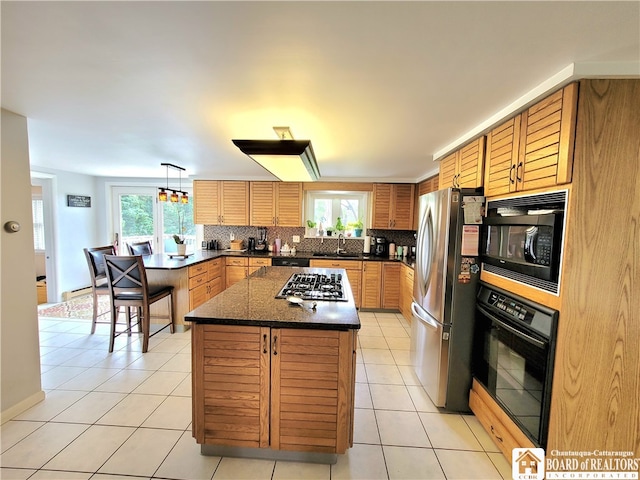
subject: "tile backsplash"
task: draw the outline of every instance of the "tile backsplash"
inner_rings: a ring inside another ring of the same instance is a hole
[[[321,252],[327,252],[334,251],[338,245],[337,236],[325,237],[305,238],[305,227],[267,227],[267,242],[272,245],[276,238],[280,238],[282,246],[287,242],[291,247],[295,246],[298,251]],[[363,237],[358,238],[354,237],[347,238],[344,244],[341,243],[340,247],[345,249],[347,253],[361,253],[363,250],[365,234],[372,237],[379,236],[385,237],[388,242],[393,242],[397,245],[408,246],[416,246],[415,231],[381,230],[367,229],[366,233],[363,232]],[[229,248],[232,233],[236,240],[244,240],[245,248],[248,243],[248,237],[258,238],[258,231],[257,227],[239,226],[228,226],[204,225],[204,241],[216,240],[222,250]],[[299,235],[300,243],[293,244],[293,235]]]

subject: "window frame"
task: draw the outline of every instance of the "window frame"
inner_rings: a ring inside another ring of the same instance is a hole
[[[320,228],[320,223],[315,217],[315,200],[332,199],[332,213],[335,207],[340,208],[340,202],[344,199],[356,199],[359,201],[358,212],[358,218],[363,222],[363,231],[369,228],[370,222],[371,198],[371,192],[367,191],[325,190],[309,190],[305,192],[305,204],[304,209],[305,217],[304,226],[309,218],[317,222],[317,228]],[[321,222],[325,232],[328,225],[335,226],[336,219],[332,219],[332,223],[326,223],[328,220]],[[345,231],[350,230],[346,227],[348,222],[344,222]]]

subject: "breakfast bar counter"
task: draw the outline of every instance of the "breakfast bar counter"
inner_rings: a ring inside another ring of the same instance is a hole
[[[247,278],[235,284],[186,315],[185,321],[192,324],[192,369],[193,435],[204,454],[293,460],[332,463],[353,444],[356,342],[360,323],[345,270],[283,267],[263,267]],[[291,275],[298,272],[341,275],[347,301],[317,301],[314,310],[312,302],[304,304],[290,302],[285,298],[275,298]]]

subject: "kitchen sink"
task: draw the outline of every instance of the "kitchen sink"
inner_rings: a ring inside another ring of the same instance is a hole
[[[360,255],[356,253],[338,253],[340,254],[333,252],[314,252],[313,255],[315,257],[341,257],[352,258],[356,258]]]

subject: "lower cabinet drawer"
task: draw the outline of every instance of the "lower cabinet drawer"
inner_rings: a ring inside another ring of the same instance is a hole
[[[208,280],[208,277],[206,271],[205,272],[199,275],[189,278],[189,288],[190,290],[200,285],[206,284]]]
[[[536,446],[529,440],[519,428],[506,414],[496,402],[489,395],[479,383],[474,379],[469,401],[470,408],[488,433],[494,442],[500,449],[510,463],[511,461],[512,450],[515,448],[532,448]]]

